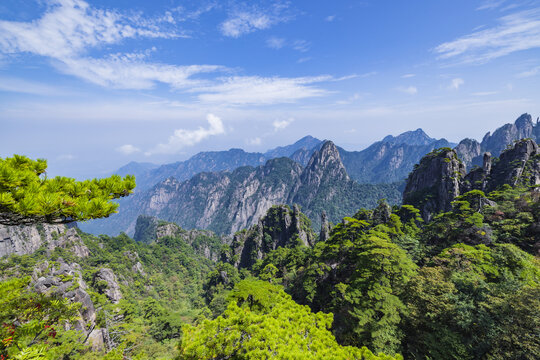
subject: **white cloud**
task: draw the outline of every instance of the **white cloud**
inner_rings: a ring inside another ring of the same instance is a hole
[[[301,52],[305,52],[309,51],[310,47],[310,43],[308,41],[304,40],[295,40],[291,45],[294,50]]]
[[[247,143],[250,145],[261,145],[262,143],[262,139],[259,137],[254,137],[256,138],[248,139]]]
[[[213,65],[178,66],[155,63],[148,63],[146,59],[155,48],[142,53],[114,54],[98,59],[86,57],[88,50],[118,43],[125,39],[134,38],[176,38],[182,35],[162,24],[175,22],[171,14],[154,19],[143,18],[140,14],[127,16],[116,11],[95,9],[83,0],[49,0],[48,9],[40,19],[30,22],[0,21],[0,53],[10,54],[29,53],[50,58],[58,70],[102,86],[132,89],[151,89],[158,81],[176,88],[192,85],[197,82],[188,78],[200,73],[223,70],[224,67]]]
[[[449,84],[449,89],[458,90],[460,86],[464,84],[464,80],[460,78],[454,78],[453,80],[452,78],[450,85]]]
[[[400,77],[402,78],[411,78],[416,76],[416,74],[408,73],[410,74],[405,74]]]
[[[48,9],[42,17],[31,22],[0,21],[0,49],[6,53],[15,53],[26,52],[58,59],[71,58],[85,52],[89,48],[96,47],[101,45],[119,43],[122,39],[139,37],[152,38],[174,38],[180,36],[177,32],[164,30],[153,21],[139,17],[129,17],[116,11],[93,9],[87,2],[80,0],[48,0]]]
[[[281,49],[285,44],[285,39],[282,38],[272,37],[268,39],[267,39],[266,43],[268,47],[275,49]]]
[[[245,8],[236,8],[232,10],[228,17],[219,27],[222,34],[229,37],[237,38],[243,35],[257,31],[267,29],[276,24],[287,21],[291,18],[283,12],[288,8],[288,4],[274,4],[273,6],[266,8],[255,7]]]
[[[202,126],[195,130],[178,129],[174,131],[173,135],[169,137],[168,142],[164,144],[159,144],[152,150],[146,153],[146,155],[161,154],[173,154],[177,152],[181,149],[187,146],[192,146],[211,136],[219,135],[225,133],[225,129],[221,119],[213,114],[207,114],[207,120],[210,126],[207,128],[203,128]]]
[[[336,19],[336,15],[329,15],[331,16],[327,16],[325,19],[325,21],[330,22],[334,21]]]
[[[507,1],[505,0],[486,0],[476,9],[479,10],[492,10],[497,8],[504,4]]]
[[[198,65],[180,66],[155,63],[148,63],[142,60],[124,55],[120,56],[116,55],[101,59],[81,58],[68,59],[56,64],[57,69],[62,72],[73,75],[100,86],[129,89],[150,89],[154,87],[157,82],[165,83],[174,88],[183,88],[189,86],[200,85],[200,81],[191,78],[193,75],[223,70],[223,67],[215,65]]]
[[[540,47],[540,9],[534,9],[516,13],[499,18],[499,25],[485,30],[477,31],[452,41],[441,44],[434,49],[440,59],[455,59],[462,63],[483,63],[502,56],[518,51],[526,50]]]
[[[293,118],[290,118],[286,120],[275,120],[272,124],[274,128],[274,132],[275,130],[276,132],[284,129],[288,127],[294,120]]]
[[[222,83],[215,85],[195,88],[190,90],[192,92],[202,93],[197,97],[204,102],[219,102],[233,104],[262,104],[291,103],[301,99],[320,96],[327,94],[327,91],[312,85],[316,83],[333,80],[328,76],[291,78],[273,77],[269,78],[253,76],[240,77],[222,78]]]
[[[535,76],[540,73],[540,66],[538,66],[526,71],[525,71],[517,75],[517,77],[522,78],[531,77]]]
[[[418,92],[417,88],[413,86],[408,86],[410,87],[398,87],[397,90],[401,92],[406,94],[413,95],[417,94]]]
[[[140,149],[130,144],[126,144],[117,148],[116,150],[121,153],[125,155],[128,155],[142,151]]]

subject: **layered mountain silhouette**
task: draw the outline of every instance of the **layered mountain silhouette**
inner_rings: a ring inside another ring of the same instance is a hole
[[[211,172],[200,173],[188,180],[182,181],[171,177],[159,183],[150,189],[137,193],[122,201],[120,213],[103,220],[93,221],[91,230],[97,233],[112,234],[119,231],[125,231],[130,235],[134,231],[137,217],[142,214],[149,215],[168,221],[174,222],[186,229],[198,228],[212,230],[221,234],[230,234],[255,224],[267,211],[271,206],[279,204],[298,204],[302,210],[313,222],[315,227],[319,227],[322,211],[326,211],[329,220],[336,222],[346,215],[353,213],[359,208],[375,206],[379,198],[386,198],[391,203],[400,203],[401,195],[397,184],[360,184],[350,179],[341,160],[338,148],[330,141],[325,141],[319,150],[315,150],[306,167],[286,157],[268,160],[264,165],[240,167],[233,171]]]
[[[276,148],[263,153],[249,153],[237,148],[224,151],[202,152],[185,161],[159,166],[146,163],[130,163],[117,172],[123,174],[131,172],[137,176],[138,188],[136,194],[121,200],[120,213],[109,218],[80,225],[85,231],[115,235],[121,230],[133,234],[137,216],[143,214],[175,222],[186,229],[199,228],[213,230],[221,234],[230,234],[253,225],[272,205],[285,204],[299,204],[317,228],[320,222],[321,212],[326,211],[328,220],[335,222],[363,207],[374,206],[379,198],[387,198],[390,203],[400,203],[399,180],[403,184],[408,175],[423,156],[439,148],[450,148],[454,145],[445,139],[430,138],[421,128],[395,136],[390,135],[361,151],[348,151],[331,143],[307,136],[291,145]],[[455,148],[456,155],[464,164],[463,172],[475,165],[482,165],[485,151],[495,158],[514,141],[524,138],[539,140],[540,128],[539,122],[533,123],[531,115],[523,114],[512,124],[507,124],[484,136],[482,143],[472,139],[464,139]]]

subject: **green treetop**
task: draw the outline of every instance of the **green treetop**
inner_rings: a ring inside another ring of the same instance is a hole
[[[233,289],[229,306],[223,314],[214,320],[204,320],[197,326],[185,325],[180,346],[180,359],[270,359],[340,359],[393,360],[403,359],[400,355],[393,357],[382,354],[375,355],[366,348],[359,348],[339,345],[329,330],[333,319],[332,314],[312,313],[308,307],[297,304],[280,287],[265,282],[248,279],[242,281]]]
[[[0,158],[0,224],[9,225],[27,225],[39,223],[49,223],[58,224],[106,217],[115,212],[118,205],[111,200],[129,195],[135,187],[135,178],[129,175],[123,178],[115,174],[109,178],[80,181],[71,178],[63,177],[47,178],[45,174],[47,163],[44,159],[33,160],[23,156],[15,155],[10,158]]]

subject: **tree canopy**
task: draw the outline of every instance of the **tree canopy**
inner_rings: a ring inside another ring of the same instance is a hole
[[[123,178],[115,174],[109,178],[78,181],[72,178],[58,176],[50,179],[46,177],[47,161],[42,159],[33,160],[21,155],[15,155],[9,158],[0,158],[0,224],[9,225],[27,225],[41,223],[66,223],[106,217],[115,212],[119,205],[111,200],[129,195],[135,187],[135,178],[129,175]]]

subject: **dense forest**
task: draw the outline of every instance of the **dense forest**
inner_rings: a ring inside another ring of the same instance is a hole
[[[37,232],[41,241],[31,253],[4,257],[0,263],[0,359],[367,359],[539,359],[540,353],[540,263],[538,258],[540,229],[540,194],[536,179],[538,175],[538,148],[533,141],[521,141],[487,165],[466,175],[454,150],[436,150],[426,156],[410,175],[403,205],[390,205],[383,199],[373,209],[360,209],[334,225],[323,220],[320,234],[316,234],[299,207],[275,206],[253,227],[237,234],[231,239],[203,231],[187,231],[167,222],[156,222],[154,232],[147,232],[137,241],[123,233],[116,237],[88,235],[75,227],[54,224],[105,216],[115,210],[110,199],[128,195],[133,189],[132,178],[113,177],[99,182],[78,182],[62,178],[46,179],[41,176],[47,163],[17,157],[0,160],[0,208],[4,227],[0,231]],[[422,185],[432,169],[446,169],[449,175]],[[529,150],[525,162],[515,161],[522,148]]]

